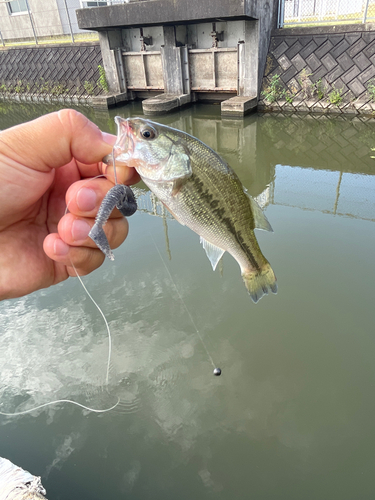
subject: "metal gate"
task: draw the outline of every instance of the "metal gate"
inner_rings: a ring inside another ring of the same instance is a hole
[[[191,49],[188,51],[189,57],[189,63],[191,91],[203,91],[208,92],[212,91],[229,92],[237,92],[238,88],[238,52],[237,48],[220,48],[214,47],[210,49]]]
[[[161,56],[160,51],[143,51],[139,52],[122,52],[123,63],[128,90],[164,90],[163,74]]]

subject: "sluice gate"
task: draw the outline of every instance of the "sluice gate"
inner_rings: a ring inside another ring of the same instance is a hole
[[[98,30],[102,55],[113,103],[139,98],[146,99],[143,103],[144,114],[158,114],[198,100],[207,100],[221,102],[222,114],[241,116],[257,105],[271,32],[276,25],[277,11],[277,0],[265,0],[261,2],[254,0],[191,0],[187,3],[183,0],[145,0],[136,2],[78,10],[77,15],[80,29]]]

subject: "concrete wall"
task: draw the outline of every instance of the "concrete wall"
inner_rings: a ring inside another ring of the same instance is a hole
[[[368,90],[368,85],[375,76],[375,24],[366,24],[327,26],[323,27],[283,29],[275,30],[272,35],[263,82],[263,89],[267,88],[273,75],[279,75],[282,82],[289,94],[294,99],[291,105],[307,111],[331,110],[336,112],[340,109],[355,112],[360,109],[372,112],[373,107]],[[339,106],[330,103],[327,97],[333,89],[341,91],[343,99]],[[319,100],[317,92],[313,92],[314,86],[318,81],[327,98]],[[282,105],[288,108],[289,104],[283,99]]]

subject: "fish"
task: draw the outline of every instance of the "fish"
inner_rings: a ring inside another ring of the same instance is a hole
[[[201,141],[185,132],[140,117],[124,119],[118,116],[115,119],[118,131],[113,153],[116,162],[135,168],[143,181],[179,223],[188,227],[200,236],[200,240],[214,270],[226,251],[239,263],[244,284],[254,303],[270,291],[277,294],[276,276],[270,264],[262,253],[254,233],[255,228],[272,232],[271,225],[257,203],[249,194],[234,171],[220,155]],[[111,165],[111,155],[102,160]]]

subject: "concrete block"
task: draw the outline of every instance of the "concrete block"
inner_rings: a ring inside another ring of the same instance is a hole
[[[338,64],[346,71],[347,70],[353,66],[353,62],[352,60],[347,53],[344,53],[338,57],[337,60]]]
[[[330,54],[326,54],[325,56],[320,59],[328,71],[331,71],[336,65],[337,67],[337,62]]]
[[[272,50],[272,53],[276,59],[280,57],[288,48],[288,46],[283,40],[276,48]]]
[[[356,55],[363,50],[366,46],[366,42],[362,39],[361,38],[347,51],[349,56],[353,58]]]
[[[364,53],[360,53],[353,57],[353,60],[358,67],[359,67],[361,71],[363,71],[371,65],[371,61],[366,57]]]
[[[165,93],[145,100],[142,103],[143,112],[146,116],[159,115],[167,113],[176,109],[190,102],[190,95],[183,94],[179,95]]]
[[[284,53],[278,60],[278,62],[282,69],[285,71],[291,66],[291,62],[289,60]]]
[[[348,41],[345,39],[343,40],[330,51],[331,55],[335,58],[337,58],[344,52],[348,49],[349,45]]]
[[[300,52],[301,57],[306,58],[316,50],[318,46],[317,45],[314,40],[311,40]]]
[[[241,117],[257,107],[257,97],[241,96],[236,96],[221,102],[221,114],[224,116]]]
[[[371,57],[375,52],[375,41],[374,39],[363,51],[363,52],[367,57]]]
[[[354,66],[342,76],[342,79],[346,85],[349,82],[353,80],[353,79],[359,75],[360,71],[358,67],[356,66]]]
[[[348,82],[348,86],[355,96],[358,96],[366,91],[366,89],[358,80],[354,80],[349,83]]]
[[[320,59],[332,49],[333,47],[332,42],[331,44],[330,40],[326,40],[315,52],[315,55]]]
[[[306,63],[304,59],[298,54],[297,54],[293,57],[292,62],[295,68],[299,71],[306,67]]]
[[[281,74],[281,78],[284,83],[287,84],[289,81],[290,80],[297,75],[298,71],[297,70],[294,66],[291,66],[288,70]]]
[[[339,78],[340,78],[343,73],[344,73],[344,69],[339,66],[336,67],[336,68],[331,71],[326,75],[326,79],[330,82],[334,82]]]
[[[283,107],[283,110],[289,112],[293,112],[295,111],[295,107],[290,103],[288,103],[286,102]]]
[[[373,65],[371,65],[368,69],[359,75],[358,78],[361,82],[363,84],[367,82],[375,76],[375,66]]]
[[[313,71],[316,71],[321,65],[321,61],[314,55],[316,54],[310,54],[306,59],[306,63],[310,66]]]
[[[116,104],[125,102],[128,100],[127,93],[118,93],[120,94],[101,95],[92,97],[91,102],[92,100],[92,106],[97,109],[108,109],[108,108],[116,106]]]
[[[286,56],[290,59],[291,59],[302,50],[302,46],[298,41],[286,51]]]

